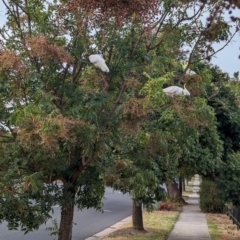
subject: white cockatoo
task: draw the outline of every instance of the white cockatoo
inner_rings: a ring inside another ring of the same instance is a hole
[[[176,86],[171,86],[163,89],[164,92],[169,96],[174,97],[172,96],[177,96],[181,95],[190,96],[190,92],[185,88],[185,84],[184,83],[184,88],[183,88]]]
[[[196,72],[189,69],[186,71],[186,74],[191,76],[196,75]]]
[[[90,62],[96,67],[101,69],[104,72],[108,73],[109,71],[109,69],[105,62],[105,61],[101,55],[99,54],[92,54],[94,55],[90,55],[89,58]]]
[[[196,72],[191,70],[191,69],[188,68],[186,72],[186,75],[190,75],[191,76],[196,75]],[[182,65],[182,66],[184,70],[185,70],[188,65],[188,63],[184,62],[180,64]]]

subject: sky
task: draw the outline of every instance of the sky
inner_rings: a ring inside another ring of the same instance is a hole
[[[219,52],[212,58],[211,63],[215,65],[218,65],[222,71],[226,72],[232,77],[234,72],[240,71],[240,57],[239,59],[240,53],[240,34],[238,33],[234,38],[232,42],[228,44],[228,46],[223,49],[223,50]],[[1,0],[0,1],[0,27],[4,24],[6,19],[5,14],[5,7],[2,2]],[[221,45],[219,44],[215,44],[213,49],[217,49],[221,47]],[[240,15],[240,11],[238,10],[237,12],[233,12],[234,14],[239,16]],[[226,19],[229,20],[229,14],[226,14]]]
[[[212,59],[211,63],[218,65],[223,71],[229,73],[231,77],[232,76],[234,72],[240,72],[240,33],[237,33],[233,39],[233,41],[228,44],[223,50],[216,54],[216,56]],[[233,10],[232,16],[240,16],[240,10]],[[225,17],[226,21],[230,22],[230,15],[226,12]],[[214,50],[222,46],[219,44],[214,44]]]

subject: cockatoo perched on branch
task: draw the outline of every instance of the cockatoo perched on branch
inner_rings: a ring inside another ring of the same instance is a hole
[[[191,70],[192,69],[187,69],[186,74],[186,75],[190,75],[191,76],[196,75],[196,72]],[[182,66],[184,70],[185,70],[188,65],[188,63],[184,62],[180,64],[182,65]]]
[[[196,75],[196,72],[189,69],[186,71],[186,74],[191,76]]]
[[[169,96],[174,97],[172,96],[177,96],[181,95],[190,96],[190,92],[185,88],[185,84],[184,83],[184,88],[183,88],[176,86],[171,86],[163,89],[164,92]]]
[[[100,69],[104,72],[108,73],[109,71],[109,69],[105,62],[105,61],[100,54],[92,54],[94,55],[90,55],[89,58],[90,62],[96,67]]]

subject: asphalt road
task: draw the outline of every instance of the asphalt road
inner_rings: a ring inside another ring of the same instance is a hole
[[[77,224],[73,226],[73,240],[84,240],[89,237],[101,231],[119,221],[131,215],[132,205],[131,199],[128,195],[124,195],[118,191],[114,191],[110,188],[106,188],[105,195],[103,201],[104,207],[103,205],[104,212],[99,212],[93,209],[84,209],[83,211],[79,211],[75,208],[74,217],[74,223]],[[17,231],[13,230],[9,231],[7,227],[7,223],[5,222],[0,225],[0,240],[55,240],[54,236],[49,236],[49,231],[45,231],[47,227],[53,227],[51,218],[46,224],[41,226],[37,231],[31,232],[25,235],[22,231]],[[60,207],[56,206],[54,209],[53,219],[56,219],[59,223],[60,217]]]

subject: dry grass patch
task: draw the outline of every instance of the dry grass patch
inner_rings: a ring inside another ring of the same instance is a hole
[[[187,204],[184,197],[181,197],[176,199],[174,198],[169,198],[164,201],[161,201],[160,204],[160,210],[165,211],[181,211],[183,206]]]
[[[237,230],[237,226],[232,224],[232,222],[226,214],[208,214],[207,212],[206,216],[208,224],[208,226],[211,237],[212,240],[239,240],[240,238],[240,231]]]
[[[150,213],[144,212],[143,214],[143,218],[145,231],[138,231],[132,228],[132,223],[130,222],[122,226],[122,228],[109,235],[109,236],[104,238],[104,240],[165,240],[173,228],[174,225],[178,218],[179,214],[179,212],[175,211],[155,211]]]

